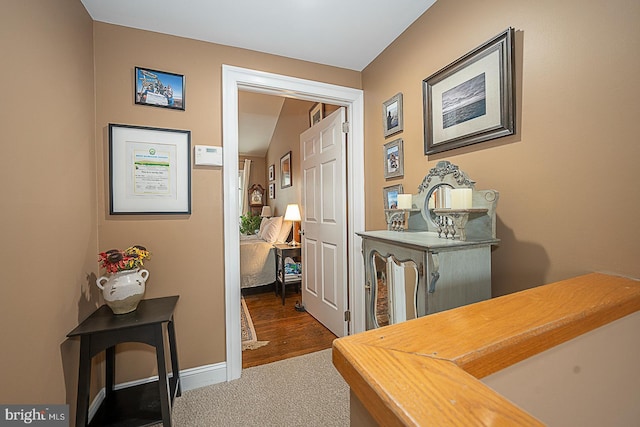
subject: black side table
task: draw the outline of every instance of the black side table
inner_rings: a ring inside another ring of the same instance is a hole
[[[106,397],[91,422],[90,426],[107,425],[132,426],[150,425],[161,421],[165,427],[171,427],[171,412],[174,398],[181,395],[180,383],[173,314],[179,295],[161,298],[142,300],[135,311],[127,314],[115,315],[108,306],[103,305],[66,336],[71,337],[80,336],[80,350],[76,423],[77,427],[89,425],[88,420],[91,367],[91,359],[104,350],[106,355],[105,361]],[[114,390],[115,366],[115,345],[124,342],[140,342],[155,347],[159,380],[150,383]],[[169,379],[165,361],[165,335],[162,330],[166,322],[172,373]]]
[[[294,280],[286,280],[285,269],[285,258],[288,257],[301,259],[301,245],[292,246],[285,244],[275,244],[276,260],[276,283],[275,290],[277,295],[280,286],[281,287],[282,299],[282,304],[285,305],[285,287],[289,284],[294,284],[301,287],[302,279]]]

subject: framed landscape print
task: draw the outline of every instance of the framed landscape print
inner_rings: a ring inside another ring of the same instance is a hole
[[[510,28],[423,81],[424,137],[425,154],[429,155],[513,134],[515,130],[514,117],[515,108],[513,70],[513,47],[514,29]]]
[[[403,130],[403,120],[402,93],[398,93],[388,100],[383,103],[383,118],[384,136],[387,137]]]
[[[403,144],[403,139],[398,139],[385,144],[384,145],[384,177],[387,178],[401,177],[404,175]]]
[[[135,67],[135,103],[138,104],[180,110],[185,110],[184,94],[185,84],[185,79],[183,75],[138,67]]]

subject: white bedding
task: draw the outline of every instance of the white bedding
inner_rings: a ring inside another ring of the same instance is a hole
[[[254,235],[250,236],[241,236],[240,243],[241,288],[247,288],[274,283],[276,277],[275,268],[275,255],[272,243],[267,242]]]

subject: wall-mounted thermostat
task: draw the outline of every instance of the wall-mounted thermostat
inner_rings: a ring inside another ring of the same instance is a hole
[[[214,146],[195,145],[195,165],[212,166],[223,166],[222,147]]]

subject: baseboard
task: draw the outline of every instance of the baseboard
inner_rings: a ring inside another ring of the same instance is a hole
[[[180,375],[181,391],[186,391],[195,389],[214,384],[225,382],[227,379],[227,372],[226,362],[220,362],[220,363],[191,368],[180,371]],[[91,420],[104,400],[106,395],[106,391],[104,386],[98,393],[90,405],[88,417],[89,421]],[[159,380],[157,375],[148,378],[117,384],[113,387],[116,390]]]

